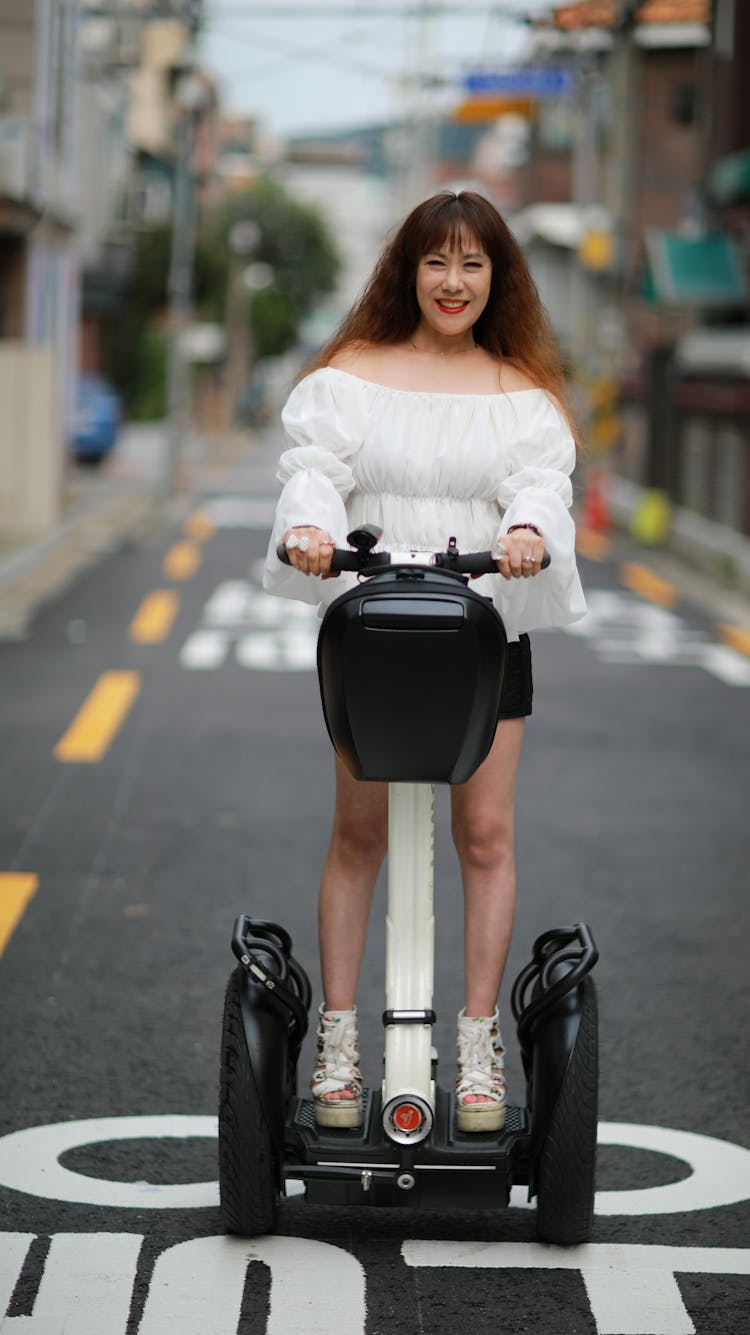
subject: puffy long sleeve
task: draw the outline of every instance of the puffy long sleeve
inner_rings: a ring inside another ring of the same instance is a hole
[[[563,414],[551,398],[541,394],[534,397],[534,411],[524,413],[518,436],[512,449],[511,470],[500,487],[498,501],[504,512],[500,528],[501,536],[516,524],[531,523],[540,529],[551,558],[550,567],[532,579],[510,581],[494,596],[507,606],[507,617],[517,634],[540,628],[565,625],[580,619],[587,610],[575,560],[575,527],[569,511],[572,501],[571,475],[576,461],[575,443]]]
[[[289,436],[297,443],[281,455],[276,477],[282,484],[264,568],[263,585],[271,593],[315,604],[330,602],[343,591],[342,579],[323,580],[306,576],[278,561],[276,548],[289,528],[302,525],[316,526],[329,531],[338,546],[346,546],[346,535],[349,530],[345,502],[356,482],[348,461],[361,444],[350,412],[344,413],[330,378],[313,373],[298,383],[282,411],[282,423]]]

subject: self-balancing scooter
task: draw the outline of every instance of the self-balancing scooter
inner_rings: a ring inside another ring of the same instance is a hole
[[[532,959],[513,984],[512,1005],[526,1078],[526,1106],[508,1106],[502,1132],[464,1134],[456,1127],[454,1095],[438,1086],[433,1041],[433,784],[466,782],[487,755],[494,738],[506,647],[504,624],[491,602],[468,587],[468,575],[497,572],[490,553],[460,554],[453,539],[443,554],[375,552],[380,531],[367,525],[348,536],[353,550],[337,549],[333,568],[359,571],[360,582],[328,607],[318,641],[318,668],[324,714],[332,745],[355,778],[389,782],[389,833],[384,1077],[381,1088],[365,1091],[362,1127],[333,1131],[316,1126],[312,1099],[296,1096],[296,1066],[307,1027],[312,990],[286,931],[275,923],[240,915],[231,942],[238,963],[228,983],[222,1035],[219,1152],[221,1208],[226,1231],[252,1236],[273,1231],[286,1181],[301,1180],[310,1203],[450,1208],[507,1206],[513,1184],[524,1184],[537,1203],[537,1234],[549,1243],[572,1244],[587,1240],[592,1221],[597,1121],[598,1057],[596,995],[590,972],[599,956],[585,923],[547,931],[534,943]]]

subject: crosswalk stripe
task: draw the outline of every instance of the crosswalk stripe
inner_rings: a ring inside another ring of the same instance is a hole
[[[38,888],[38,875],[30,873],[0,873],[0,955],[2,955],[8,942],[23,914],[28,903]]]
[[[57,759],[64,762],[85,763],[98,761],[108,748],[120,727],[140,689],[141,681],[140,673],[133,671],[110,671],[101,676],[53,751]]]

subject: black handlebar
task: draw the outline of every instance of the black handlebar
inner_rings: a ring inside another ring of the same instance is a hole
[[[393,558],[391,553],[386,551],[377,552],[361,546],[354,548],[333,548],[330,570],[337,573],[347,571],[365,574],[372,574],[389,568],[402,567],[407,564],[419,568],[421,563],[416,559],[407,563]],[[490,551],[460,553],[455,543],[455,539],[451,537],[447,551],[433,553],[429,564],[436,568],[467,575],[499,574],[495,558]],[[279,543],[276,549],[279,560],[286,565],[291,565],[288,553],[283,543]],[[545,570],[550,564],[550,555],[545,549],[540,568]],[[349,535],[350,542],[354,535]]]

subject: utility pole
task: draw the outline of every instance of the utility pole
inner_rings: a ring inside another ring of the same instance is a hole
[[[179,85],[177,95],[179,110],[176,146],[174,185],[171,259],[168,280],[168,318],[169,344],[167,378],[167,423],[166,446],[162,476],[162,491],[165,496],[171,495],[177,487],[180,456],[190,417],[190,372],[184,346],[184,336],[192,314],[192,285],[196,227],[196,206],[193,164],[196,133],[196,107],[188,96],[180,100]],[[183,77],[189,91],[189,75]]]
[[[415,11],[414,48],[411,70],[406,89],[405,108],[406,153],[403,164],[401,213],[407,212],[431,192],[437,145],[437,129],[432,103],[433,94],[435,21],[442,11],[442,0],[437,3],[420,0],[419,8]]]
[[[628,275],[632,260],[632,242],[636,211],[634,206],[635,186],[635,159],[634,126],[637,73],[637,53],[634,37],[639,0],[622,0],[612,56],[612,70],[611,83],[613,110],[609,163],[608,202],[614,225],[615,245],[615,269],[620,300],[624,299]]]
[[[206,90],[189,64],[180,73],[176,83],[174,97],[178,115],[176,143],[172,220],[172,243],[168,285],[168,319],[169,341],[167,376],[167,421],[166,444],[161,481],[162,495],[168,497],[176,490],[183,442],[189,428],[191,387],[189,363],[185,354],[184,335],[192,316],[192,288],[197,219],[197,206],[194,175],[194,160],[199,114],[205,102]],[[203,0],[183,0],[182,17],[194,41],[200,26]]]

